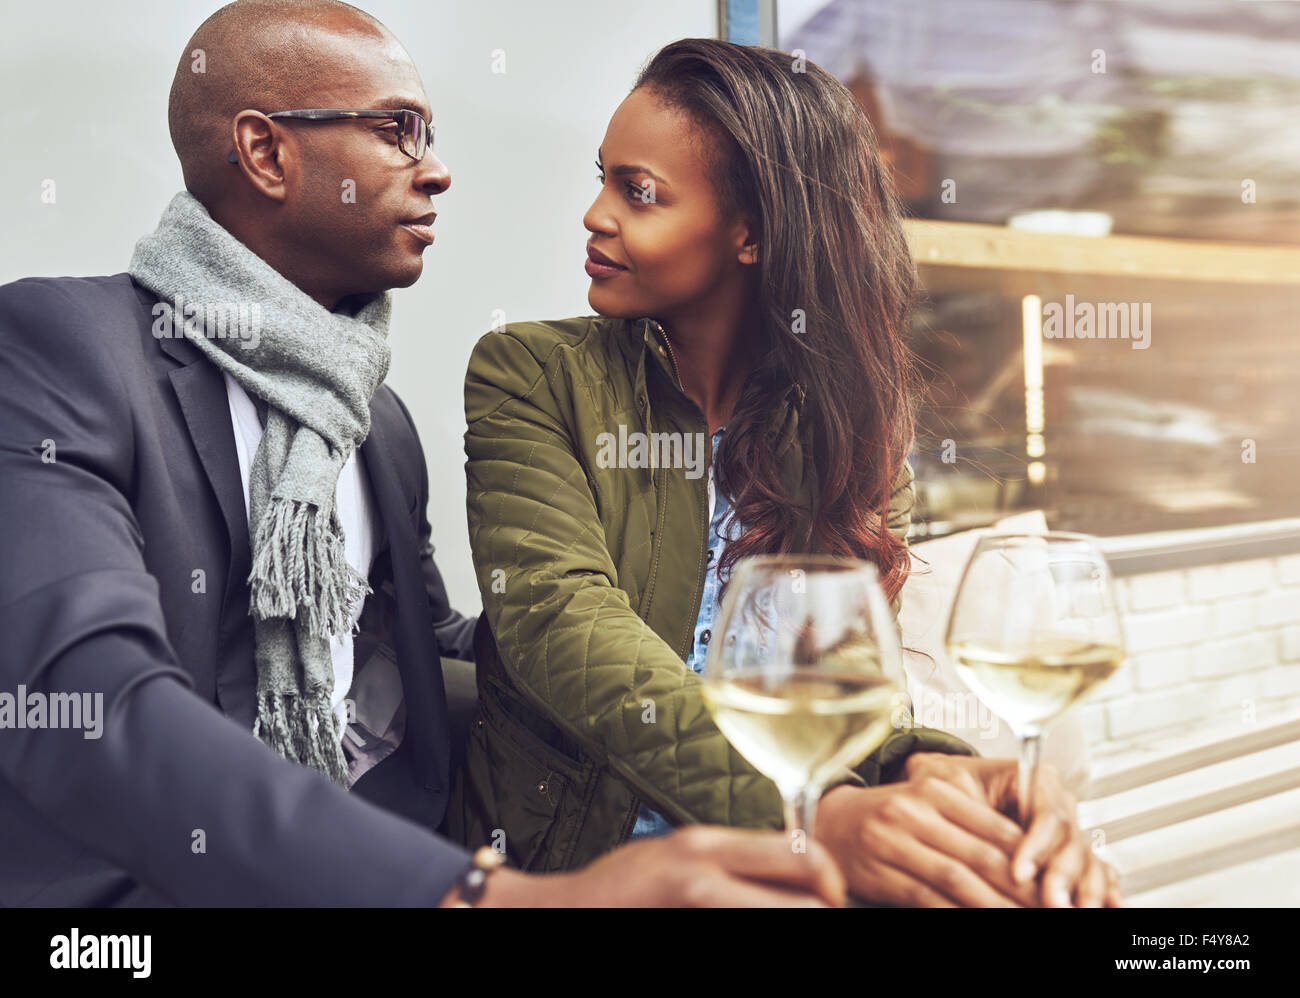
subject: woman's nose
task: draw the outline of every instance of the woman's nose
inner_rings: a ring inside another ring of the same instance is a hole
[[[603,197],[598,195],[584,215],[583,220],[584,227],[591,233],[611,234],[616,230],[609,212],[602,207]]]

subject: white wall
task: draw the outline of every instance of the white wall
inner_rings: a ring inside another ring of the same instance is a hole
[[[1300,553],[1133,575],[1117,580],[1117,595],[1123,612],[1128,660],[1080,710],[1093,758],[1126,753],[1198,731],[1245,733],[1249,728],[1300,713]]]
[[[421,72],[434,114],[437,152],[453,174],[451,190],[437,198],[437,242],[425,252],[425,275],[414,288],[396,291],[390,383],[403,397],[418,422],[430,468],[433,538],[454,604],[468,614],[481,607],[465,532],[462,378],[471,349],[498,308],[511,320],[587,314],[582,217],[596,190],[594,158],[609,117],[649,55],[675,37],[716,35],[716,0],[474,0],[359,0],[355,4],[382,20],[408,48]],[[0,284],[23,277],[103,274],[123,272],[136,239],[153,229],[163,208],[183,183],[166,128],[167,91],[182,48],[199,23],[223,4],[198,0],[40,0],[6,0],[0,23],[0,132],[5,138],[0,164]],[[41,184],[50,178],[58,185],[55,205],[41,204]],[[505,50],[505,75],[491,73],[492,51]],[[70,128],[54,129],[55,109]]]

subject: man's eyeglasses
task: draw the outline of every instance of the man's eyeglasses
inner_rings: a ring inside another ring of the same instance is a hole
[[[397,123],[398,145],[402,152],[418,162],[422,160],[434,137],[434,128],[417,112],[407,109],[385,110],[309,109],[299,109],[271,113],[266,116],[272,119],[293,119],[317,121],[368,118],[388,119]],[[232,149],[227,161],[233,164],[238,162],[237,152]]]

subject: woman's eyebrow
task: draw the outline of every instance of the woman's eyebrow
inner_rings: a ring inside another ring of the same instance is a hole
[[[658,183],[667,185],[667,181],[660,177],[648,168],[640,165],[632,164],[621,164],[608,169],[607,172],[617,176],[640,174],[644,174],[652,178]],[[598,157],[603,160],[603,156],[598,149]]]

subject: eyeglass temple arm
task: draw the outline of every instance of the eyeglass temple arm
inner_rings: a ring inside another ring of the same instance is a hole
[[[323,120],[335,117],[377,117],[388,116],[388,112],[369,111],[365,112],[349,112],[325,111],[319,113],[309,112],[275,112],[268,115],[269,119],[278,117]],[[426,147],[433,134],[433,126],[421,115],[409,111],[422,122],[426,136]],[[231,164],[238,164],[237,149],[232,149],[227,158],[227,162]],[[400,113],[406,113],[404,109],[400,109]],[[394,116],[394,120],[402,120]]]
[[[355,112],[344,113],[330,109],[311,109],[303,111],[293,111],[273,112],[267,115],[268,118],[293,118],[311,120],[327,120],[333,118],[353,116],[358,117],[364,116]],[[227,158],[227,163],[238,164],[237,150],[232,149]]]

